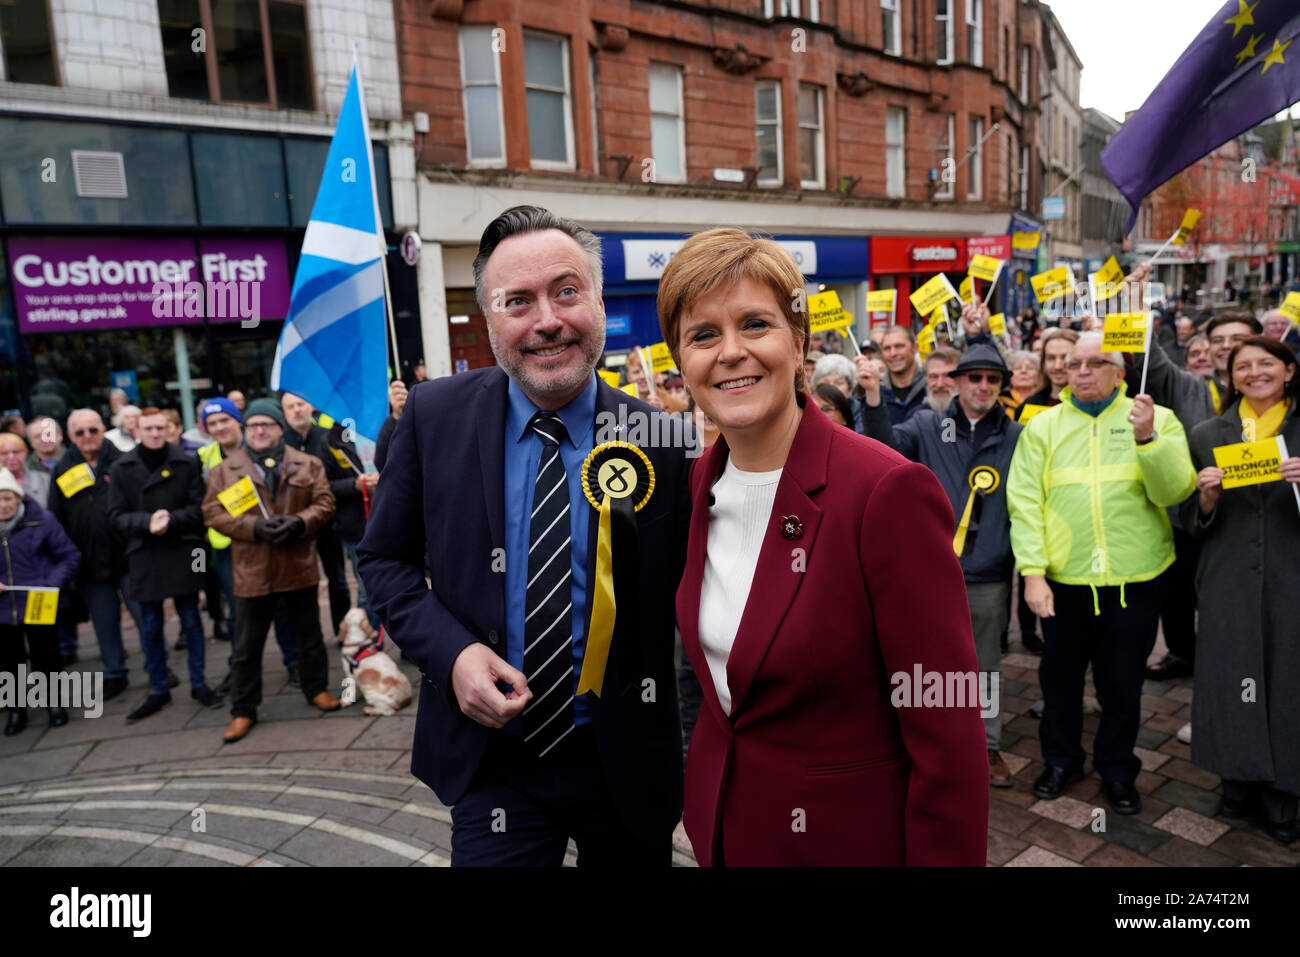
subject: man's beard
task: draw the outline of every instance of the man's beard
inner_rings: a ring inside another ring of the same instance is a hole
[[[561,378],[542,380],[535,378],[525,367],[525,357],[516,350],[508,352],[499,348],[496,334],[491,318],[487,323],[490,347],[498,363],[511,379],[518,383],[529,398],[558,399],[572,395],[591,379],[595,367],[604,351],[606,336],[604,317],[587,338],[578,340],[576,344],[582,352],[585,362]],[[553,345],[562,341],[557,337]]]
[[[938,394],[927,392],[927,396],[926,400],[931,409],[938,413],[942,413],[947,411],[955,394]]]

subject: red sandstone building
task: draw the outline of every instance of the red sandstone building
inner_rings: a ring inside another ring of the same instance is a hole
[[[404,115],[415,115],[422,307],[431,376],[490,363],[485,331],[473,299],[470,265],[481,230],[502,209],[522,202],[542,205],[582,222],[601,235],[606,254],[605,289],[611,351],[658,338],[653,299],[659,273],[686,234],[728,223],[771,234],[794,252],[812,287],[834,288],[865,334],[864,299],[867,289],[898,288],[897,322],[911,319],[906,294],[935,272],[965,273],[972,237],[1006,237],[1011,228],[1035,230],[1045,160],[1039,144],[1039,104],[1046,88],[1043,11],[1033,0],[731,0],[712,4],[632,0],[395,0]],[[1012,261],[1000,307],[1019,310],[1034,260]]]

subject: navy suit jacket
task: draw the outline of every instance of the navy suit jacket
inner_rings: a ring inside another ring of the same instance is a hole
[[[423,676],[413,748],[412,773],[433,789],[444,804],[453,805],[469,789],[491,734],[508,733],[483,727],[463,714],[450,683],[453,662],[475,640],[506,658],[505,574],[504,436],[509,378],[498,366],[422,383],[412,389],[395,431],[359,553],[359,567],[371,604],[393,641],[417,664]],[[597,384],[595,442],[636,439],[637,412],[656,424],[660,445],[637,441],[654,466],[656,481],[653,495],[637,516],[640,604],[632,642],[622,641],[624,619],[611,647],[601,697],[591,700],[591,717],[601,761],[613,798],[629,828],[648,842],[663,842],[679,820],[682,806],[682,761],[674,666],[675,593],[684,567],[690,515],[687,447],[689,425],[601,382]],[[588,561],[595,563],[598,523],[589,521]],[[614,433],[602,423],[627,422],[629,429]]]

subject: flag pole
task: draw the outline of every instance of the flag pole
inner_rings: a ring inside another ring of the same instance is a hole
[[[394,316],[392,308],[392,299],[387,264],[388,249],[379,206],[374,157],[369,126],[369,118],[359,57],[359,44],[353,41],[353,67],[356,73],[359,103],[365,127],[365,139],[371,182],[371,190],[374,203],[374,220],[380,252],[380,261],[384,290],[384,301],[388,327],[391,339],[395,377],[400,378],[402,373]],[[385,393],[388,388],[388,379],[385,375]]]
[[[1152,339],[1153,313],[1148,311],[1147,314],[1145,335],[1144,338],[1144,354],[1143,366],[1140,385],[1138,394],[1145,394],[1150,351]]]

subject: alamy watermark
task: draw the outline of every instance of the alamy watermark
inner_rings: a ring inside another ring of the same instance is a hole
[[[16,673],[0,672],[0,708],[46,708],[57,707],[82,709],[84,718],[99,718],[103,712],[103,672],[58,672],[28,671],[26,664],[19,664]]]
[[[968,671],[954,672],[924,671],[918,662],[911,672],[901,671],[892,674],[890,679],[891,689],[890,704],[896,708],[967,708],[978,704],[982,718],[996,717],[1000,712],[1000,672]]]

